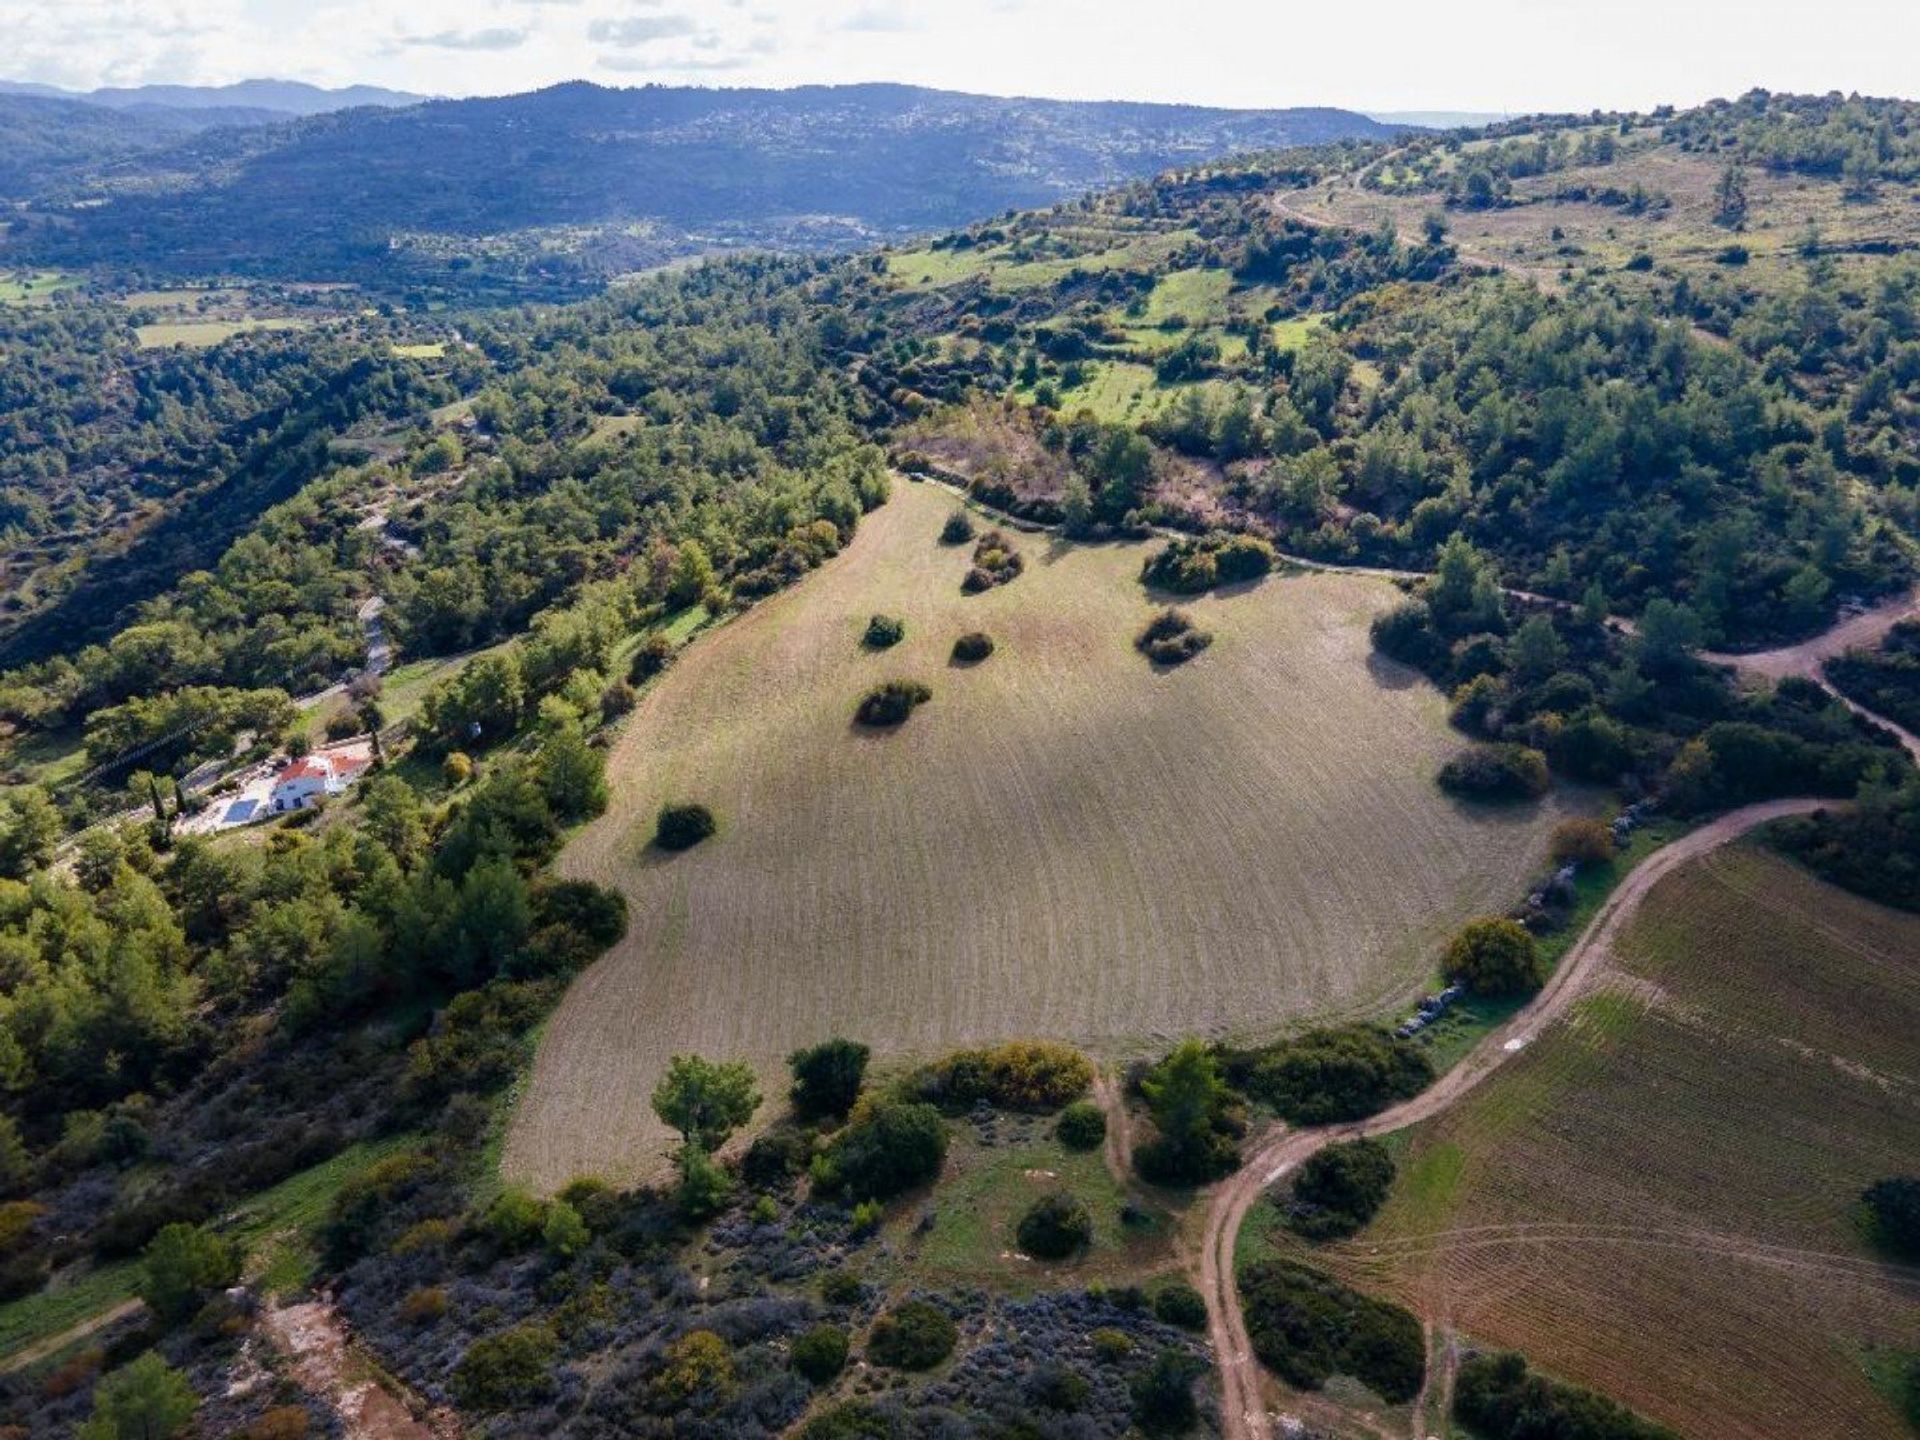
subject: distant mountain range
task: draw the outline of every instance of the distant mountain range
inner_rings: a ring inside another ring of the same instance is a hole
[[[615,254],[587,263],[629,267],[724,244],[845,244],[960,225],[1012,208],[1038,206],[1229,153],[1393,135],[1392,127],[1339,109],[1224,110],[1193,106],[1000,98],[883,84],[767,90],[650,86],[623,90],[576,82],[515,96],[348,109],[270,124],[220,125],[181,136],[181,112],[154,101],[136,112],[64,99],[16,96],[0,102],[0,196],[32,202],[9,236],[9,247],[42,262],[78,264],[104,260],[179,272],[391,280],[402,269],[433,275],[501,253],[498,238],[544,228],[616,227]],[[95,164],[69,154],[65,164],[24,165],[8,157],[10,109],[57,105],[43,119],[57,141],[75,127],[102,149]],[[561,244],[543,240],[532,262],[552,270],[583,243],[572,234]],[[100,135],[102,116],[126,120],[136,132]]]
[[[74,91],[44,84],[0,81],[0,93],[85,102],[117,109],[248,110],[280,117],[308,116],[364,106],[401,107],[419,103],[429,97],[364,85],[330,89],[299,82],[269,79],[253,79],[220,86],[197,86],[157,84],[132,87],[106,87],[88,91]]]

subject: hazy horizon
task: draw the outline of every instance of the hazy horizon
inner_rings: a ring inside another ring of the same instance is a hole
[[[1389,0],[1354,20],[1353,11],[1201,0],[1176,8],[1134,0],[997,0],[965,12],[927,0],[414,0],[77,0],[56,8],[25,0],[0,0],[13,51],[10,79],[78,90],[148,84],[218,85],[269,77],[336,88],[360,84],[447,97],[525,92],[568,80],[754,87],[891,82],[981,93],[1083,100],[1134,100],[1249,108],[1326,105],[1368,112],[1534,113],[1683,105],[1751,90],[1920,93],[1920,8],[1893,13],[1875,0],[1832,0],[1815,30],[1792,0],[1713,0],[1687,7],[1626,0],[1585,25],[1567,0],[1466,0],[1447,9]],[[1849,38],[1871,23],[1878,43],[1862,48]]]

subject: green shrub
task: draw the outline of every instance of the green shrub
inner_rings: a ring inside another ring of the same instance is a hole
[[[975,547],[972,564],[962,583],[963,593],[978,593],[1009,582],[1024,571],[1024,558],[1002,531],[994,528],[981,535]]]
[[[1041,1259],[1058,1260],[1077,1254],[1091,1244],[1093,1233],[1092,1217],[1084,1204],[1064,1191],[1055,1191],[1037,1199],[1018,1223],[1016,1236],[1020,1249],[1027,1254]]]
[[[452,1390],[462,1408],[481,1413],[491,1413],[541,1398],[550,1390],[552,1367],[560,1349],[554,1332],[545,1324],[529,1322],[504,1331],[482,1337],[470,1344],[453,1371]]]
[[[94,1388],[92,1416],[78,1431],[79,1440],[170,1440],[184,1431],[198,1410],[198,1398],[186,1377],[167,1363],[156,1351],[148,1350],[126,1365],[103,1377]],[[14,1433],[29,1433],[22,1428]]]
[[[1574,865],[1580,867],[1590,867],[1608,864],[1616,857],[1616,847],[1612,830],[1603,822],[1587,818],[1574,818],[1562,822],[1555,827],[1550,840],[1550,855],[1555,866]]]
[[[1118,1364],[1131,1356],[1135,1347],[1133,1339],[1124,1332],[1110,1327],[1102,1327],[1091,1332],[1089,1339],[1096,1360],[1103,1364]]]
[[[1504,802],[1537,799],[1549,791],[1551,782],[1545,756],[1538,750],[1515,743],[1476,747],[1444,763],[1438,778],[1442,789],[1467,799]]]
[[[702,804],[665,805],[659,812],[654,843],[661,849],[669,851],[683,851],[716,833],[717,825],[712,812]]]
[[[867,1356],[875,1363],[897,1369],[918,1371],[930,1369],[944,1361],[952,1352],[957,1341],[957,1329],[952,1319],[943,1311],[927,1301],[908,1300],[883,1315],[875,1322],[866,1347]]]
[[[685,1334],[668,1346],[661,1365],[648,1382],[648,1394],[655,1408],[669,1412],[682,1411],[699,1396],[724,1402],[736,1392],[738,1384],[737,1368],[731,1347],[725,1339],[710,1329],[695,1329]]]
[[[177,1222],[161,1229],[144,1252],[140,1294],[156,1317],[166,1324],[176,1324],[190,1317],[215,1294],[239,1282],[242,1258],[236,1246],[202,1227]]]
[[[1083,1053],[1070,1046],[1053,1041],[1015,1040],[990,1048],[958,1051],[916,1072],[908,1082],[913,1094],[948,1109],[964,1109],[983,1103],[1004,1109],[1043,1113],[1057,1109],[1086,1092],[1093,1080],[1093,1066]]]
[[[632,660],[629,675],[633,684],[641,684],[663,672],[674,661],[675,649],[672,641],[663,633],[655,632],[648,635],[637,649]]]
[[[1131,1382],[1129,1389],[1133,1419],[1141,1431],[1148,1436],[1166,1436],[1183,1434],[1191,1430],[1198,1421],[1198,1411],[1193,1392],[1194,1382],[1209,1369],[1205,1362],[1183,1350],[1168,1348],[1159,1352],[1151,1368]]]
[[[1244,1128],[1243,1105],[1227,1083],[1218,1057],[1202,1041],[1189,1038],[1151,1067],[1139,1082],[1158,1134],[1135,1150],[1134,1161],[1139,1174],[1157,1184],[1190,1185],[1204,1183],[1229,1173],[1239,1162],[1237,1141]]]
[[[1107,1129],[1107,1118],[1104,1111],[1095,1102],[1082,1100],[1071,1103],[1062,1110],[1056,1129],[1056,1134],[1061,1143],[1069,1149],[1079,1151],[1088,1151],[1103,1145]]]
[[[905,621],[897,617],[880,614],[876,614],[871,617],[863,636],[863,644],[872,649],[887,649],[897,644],[905,638],[906,628]]]
[[[1425,1342],[1418,1319],[1401,1307],[1351,1291],[1327,1274],[1294,1262],[1277,1260],[1255,1263],[1242,1270],[1238,1278],[1250,1339],[1258,1357],[1292,1386],[1317,1391],[1335,1374],[1349,1374],[1390,1403],[1404,1403],[1419,1392],[1425,1369]]]
[[[977,631],[964,634],[956,639],[952,648],[952,657],[957,663],[974,664],[987,658],[994,652],[995,644],[992,638],[984,632]]]
[[[1455,1382],[1453,1415],[1485,1440],[1675,1440],[1674,1433],[1593,1392],[1530,1374],[1525,1359],[1514,1352],[1473,1355],[1461,1364]]]
[[[804,1119],[838,1118],[847,1114],[858,1099],[871,1052],[868,1045],[836,1037],[812,1046],[793,1051],[787,1059],[793,1082],[788,1095],[796,1113]]]
[[[449,1307],[449,1302],[446,1290],[440,1286],[415,1287],[404,1298],[399,1308],[399,1317],[408,1324],[422,1326],[434,1323],[444,1317]]]
[[[1076,1413],[1084,1407],[1092,1392],[1091,1382],[1084,1376],[1062,1364],[1055,1362],[1043,1362],[1032,1371],[1024,1387],[1026,1397],[1033,1405],[1045,1409],[1065,1413]]]
[[[1434,1070],[1422,1047],[1369,1024],[1315,1030],[1258,1050],[1227,1053],[1224,1057],[1229,1077],[1249,1094],[1264,1101],[1293,1124],[1313,1125],[1361,1119],[1420,1092],[1433,1082]]]
[[[1868,1186],[1861,1194],[1871,1219],[1876,1241],[1890,1252],[1903,1257],[1920,1259],[1920,1177],[1904,1175],[1881,1179]]]
[[[769,1190],[783,1186],[805,1169],[811,1156],[812,1144],[809,1133],[790,1125],[776,1125],[756,1136],[747,1149],[741,1164],[742,1179],[756,1190]]]
[[[1380,1141],[1366,1137],[1330,1145],[1310,1157],[1295,1174],[1290,1203],[1283,1205],[1288,1227],[1305,1238],[1321,1241],[1356,1234],[1374,1215],[1389,1194],[1396,1170],[1390,1151]]]
[[[901,1432],[890,1417],[867,1401],[852,1401],[814,1415],[799,1431],[798,1440],[896,1440]]]
[[[945,1123],[937,1109],[931,1105],[870,1098],[857,1106],[851,1120],[814,1163],[815,1184],[826,1193],[841,1193],[856,1201],[888,1198],[935,1179],[945,1158],[947,1140]]]
[[[862,725],[873,728],[887,728],[901,725],[917,706],[930,700],[932,692],[929,687],[917,681],[893,680],[874,687],[861,700],[856,710],[856,720]]]
[[[1241,583],[1267,575],[1277,561],[1277,553],[1269,542],[1254,536],[1217,533],[1201,537],[1175,539],[1144,562],[1141,579],[1149,587],[1184,594],[1200,594],[1219,585]]]
[[[542,1246],[549,1254],[562,1259],[571,1259],[591,1242],[591,1232],[579,1212],[562,1199],[549,1202],[541,1236]]]
[[[1196,1289],[1185,1282],[1175,1281],[1162,1288],[1154,1298],[1153,1306],[1156,1317],[1165,1323],[1191,1331],[1199,1331],[1205,1328],[1207,1316],[1204,1299]]]
[[[1136,638],[1134,645],[1156,665],[1172,666],[1184,663],[1205,650],[1212,642],[1212,634],[1197,627],[1189,615],[1177,609],[1168,608],[1158,612]]]
[[[822,1300],[827,1304],[841,1307],[858,1305],[864,1297],[865,1287],[859,1276],[853,1272],[842,1269],[828,1272],[821,1277],[819,1288]]]
[[[1539,989],[1547,977],[1545,962],[1532,935],[1516,921],[1499,917],[1485,917],[1468,922],[1451,940],[1442,963],[1447,978],[1463,984],[1476,995],[1507,996],[1530,993]]]
[[[792,1345],[790,1358],[793,1369],[816,1386],[825,1385],[842,1372],[848,1357],[849,1342],[846,1330],[839,1326],[824,1323],[815,1326],[795,1339]]]
[[[541,1201],[526,1191],[517,1187],[508,1187],[497,1196],[480,1218],[478,1228],[503,1251],[510,1253],[528,1249],[540,1240],[546,1220],[546,1208]]]
[[[969,515],[964,511],[957,510],[949,514],[943,525],[939,538],[941,543],[949,545],[961,545],[974,538],[975,527]]]

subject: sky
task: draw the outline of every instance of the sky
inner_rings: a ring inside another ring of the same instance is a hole
[[[1445,109],[1508,112],[1683,105],[1752,88],[1920,96],[1920,4],[1912,0],[1317,0],[755,0],[0,0],[1,77],[83,88],[156,82],[210,84],[267,76],[331,85],[370,83],[435,95],[514,93],[563,80],[760,85],[890,80],[998,94],[1161,100],[1255,107],[1325,104],[1368,110]]]

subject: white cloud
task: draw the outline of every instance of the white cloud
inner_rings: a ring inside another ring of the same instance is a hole
[[[688,16],[681,13],[659,16],[639,16],[621,19],[604,18],[593,21],[587,28],[588,39],[624,47],[635,47],[649,44],[658,40],[691,36],[699,34],[699,26]]]
[[[828,28],[848,32],[897,33],[924,29],[921,19],[902,6],[864,5],[833,23]]]
[[[401,37],[401,43],[410,46],[421,46],[453,50],[488,51],[513,49],[525,44],[527,31],[505,27],[490,27],[471,31],[446,30],[427,35],[410,35]]]

